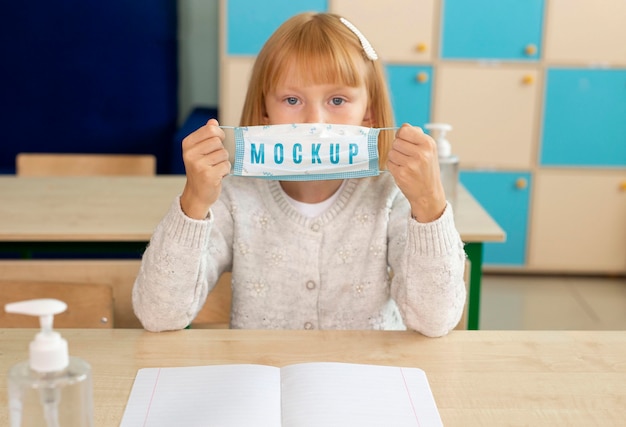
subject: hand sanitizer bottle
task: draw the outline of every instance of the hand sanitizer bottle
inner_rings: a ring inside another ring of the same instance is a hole
[[[457,189],[459,174],[459,158],[451,153],[451,143],[446,139],[446,132],[452,130],[452,126],[445,123],[427,123],[424,127],[428,130],[435,130],[434,138],[437,144],[438,154],[438,158],[442,183],[448,201],[453,207],[456,203]]]
[[[93,413],[91,367],[87,362],[75,357],[69,357],[67,341],[58,333],[52,330],[54,315],[63,312],[68,307],[64,302],[53,299],[38,299],[6,304],[4,311],[40,317],[41,330],[30,344],[29,353],[29,360],[17,364],[10,368],[8,376],[10,427],[93,427]]]

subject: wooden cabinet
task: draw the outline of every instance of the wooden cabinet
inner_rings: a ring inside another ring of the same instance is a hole
[[[587,0],[396,0],[387,3],[376,0],[304,0],[296,2],[288,0],[221,0],[221,33],[220,120],[227,125],[238,124],[255,55],[274,29],[292,14],[307,10],[325,10],[347,17],[371,41],[385,67],[397,125],[407,122],[421,127],[428,122],[445,122],[454,126],[448,137],[461,164],[461,181],[508,234],[506,243],[485,245],[485,265],[496,270],[558,272],[626,272],[625,238],[626,154],[626,0],[603,0],[601,5]]]
[[[453,124],[453,129],[449,134],[453,152],[459,156],[462,168],[488,167],[529,169],[534,162],[534,151],[537,134],[537,106],[540,95],[541,78],[537,68],[522,65],[510,66],[499,65],[461,64],[440,63],[435,78],[435,94],[433,120]]]
[[[527,233],[530,193],[531,187],[531,176],[530,172],[502,171],[462,171],[460,175],[461,182],[476,199],[489,213],[505,232],[507,237],[505,243],[484,243],[484,266],[524,267],[526,261]]]
[[[443,3],[441,57],[445,59],[493,59],[527,61],[537,61],[540,57],[543,22],[544,0],[446,0]]]
[[[626,66],[626,2],[622,0],[604,0],[597,2],[586,0],[549,0],[547,4],[547,15],[545,45],[545,57],[551,64],[580,65],[589,65],[596,64],[616,66]]]
[[[589,273],[622,273],[626,271],[626,171],[555,169],[542,169],[536,172],[532,213],[529,255],[529,267],[534,270]]]
[[[428,66],[394,65],[388,65],[386,69],[390,94],[394,111],[396,124],[400,126],[404,123],[409,123],[416,126],[422,126],[430,121],[432,80],[432,67]]]
[[[395,0],[386,2],[378,0],[361,0],[357,3],[352,0],[329,0],[329,11],[340,15],[351,21],[367,37],[384,62],[407,63],[418,63],[432,60],[436,51],[435,40],[435,33],[439,27],[436,25],[434,0]]]
[[[547,77],[540,163],[545,166],[549,165],[572,166],[597,166],[626,167],[626,69],[591,69],[553,68],[548,70]]]
[[[220,107],[219,116],[221,124],[231,126],[238,126],[239,124],[247,90],[248,84],[251,74],[255,58],[246,56],[244,57],[234,57],[222,63],[221,70],[221,80]]]

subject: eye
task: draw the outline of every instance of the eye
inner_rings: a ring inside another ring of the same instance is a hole
[[[290,105],[297,105],[298,103],[298,98],[294,97],[287,97],[285,100],[286,103]]]
[[[346,101],[346,100],[340,97],[333,97],[331,100],[332,105],[337,106],[343,105]]]

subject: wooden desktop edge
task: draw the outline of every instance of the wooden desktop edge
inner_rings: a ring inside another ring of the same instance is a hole
[[[186,178],[181,175],[158,175],[154,177],[123,177],[35,178],[8,176],[0,177],[0,186],[9,210],[0,214],[0,242],[129,242],[147,242],[159,221],[166,213],[175,196],[181,192]],[[459,183],[456,205],[454,209],[456,226],[464,242],[495,242],[504,241],[505,233],[493,219],[466,189]],[[76,212],[72,207],[66,208],[65,201],[42,201],[38,199],[21,203],[20,191],[34,192],[34,188],[43,194],[35,196],[44,198],[47,193],[37,186],[48,186],[54,191],[61,187],[60,194],[73,203],[76,195],[81,195],[81,191],[97,190],[97,194],[84,202],[89,207],[83,212]],[[115,222],[126,205],[135,211],[132,218],[126,217],[122,222]],[[85,211],[87,215],[92,204],[101,210],[95,220],[85,219]],[[102,202],[101,197],[112,197],[112,202]],[[37,206],[46,208],[45,215]],[[49,229],[56,222],[61,225]],[[127,183],[136,183],[135,187]]]
[[[93,365],[94,385],[95,425],[108,427],[119,424],[138,369],[145,367],[191,366],[215,364],[253,363],[277,366],[310,361],[328,361],[418,367],[426,372],[445,426],[498,425],[507,420],[529,425],[619,425],[623,420],[623,403],[626,399],[626,365],[622,356],[626,353],[626,331],[454,331],[442,338],[428,338],[414,332],[356,331],[265,331],[243,330],[192,330],[158,333],[126,329],[101,330],[61,329],[61,333],[68,340],[71,355],[84,358]],[[0,329],[3,356],[0,360],[0,369],[5,372],[14,364],[27,358],[27,347],[36,329]],[[0,425],[8,424],[7,390],[3,387],[0,391]]]

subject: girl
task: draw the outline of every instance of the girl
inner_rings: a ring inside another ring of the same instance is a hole
[[[185,328],[194,319],[223,271],[232,271],[231,328],[336,329],[412,329],[430,337],[448,333],[460,320],[465,301],[463,245],[455,228],[451,206],[446,201],[439,174],[436,145],[421,129],[405,124],[396,132],[382,131],[379,140],[380,168],[385,170],[379,176],[346,180],[280,181],[230,176],[229,154],[223,145],[225,134],[214,118],[182,141],[187,180],[183,190],[153,234],[132,292],[135,313],[147,330],[159,331]],[[370,44],[352,24],[337,15],[305,13],[289,19],[271,36],[256,59],[240,123],[245,126],[302,123],[330,123],[384,128],[394,124],[382,66]]]

